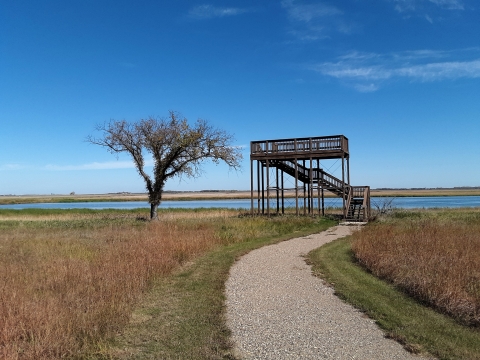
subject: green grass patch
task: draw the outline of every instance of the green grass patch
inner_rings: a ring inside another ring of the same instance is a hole
[[[233,359],[230,332],[225,323],[225,298],[224,291],[230,268],[237,258],[254,249],[270,244],[324,230],[335,224],[332,220],[293,217],[263,218],[254,218],[244,217],[217,223],[218,233],[227,244],[219,247],[193,262],[174,274],[164,279],[158,279],[153,288],[133,314],[132,321],[123,333],[115,339],[114,349],[109,353],[116,357],[130,359]]]
[[[420,304],[400,291],[396,290],[393,286],[375,277],[356,264],[351,247],[351,238],[348,237],[331,242],[309,253],[309,260],[313,265],[313,270],[316,275],[321,277],[333,286],[337,295],[360,310],[376,321],[379,326],[384,329],[387,335],[403,344],[409,350],[416,353],[429,353],[441,359],[480,359],[480,329],[466,327],[459,324],[452,319]]]

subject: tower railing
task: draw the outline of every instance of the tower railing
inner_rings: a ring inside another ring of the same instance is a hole
[[[337,136],[314,137],[306,138],[288,139],[253,141],[251,143],[251,157],[259,157],[277,154],[281,154],[285,155],[289,154],[322,153],[331,151],[348,153],[348,139],[342,135],[335,135]]]

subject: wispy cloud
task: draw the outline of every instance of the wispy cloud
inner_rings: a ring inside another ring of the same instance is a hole
[[[3,164],[5,165],[0,165],[0,171],[5,171],[20,170],[25,168],[25,166],[20,164]]]
[[[208,4],[204,4],[191,8],[188,14],[189,18],[200,19],[205,19],[218,18],[230,16],[234,16],[249,12],[251,10],[243,8],[225,7],[218,7]]]
[[[44,170],[53,171],[68,171],[91,170],[104,170],[117,169],[134,168],[134,165],[132,161],[112,161],[108,162],[95,162],[86,164],[72,165],[64,165],[50,164],[38,166],[34,165],[8,164],[0,165],[0,171],[10,171],[26,169]],[[153,165],[153,161],[151,160],[146,161],[146,166],[149,166]]]
[[[93,170],[105,170],[135,168],[133,161],[123,160],[121,161],[95,162],[85,164],[73,165],[63,165],[49,164],[44,167],[45,170],[58,171],[70,171]],[[153,159],[148,157],[145,161],[145,167],[153,166]]]
[[[411,51],[406,52],[385,54],[353,52],[339,57],[337,61],[320,63],[309,66],[310,69],[320,74],[340,80],[362,92],[370,92],[377,91],[384,83],[397,79],[405,79],[418,82],[430,82],[448,80],[455,80],[463,78],[480,78],[480,56],[477,49],[467,49],[456,52],[447,52],[427,50]],[[463,55],[475,52],[476,58],[465,59],[458,59],[458,55]]]
[[[379,86],[373,83],[369,83],[371,84],[355,84],[354,87],[357,91],[364,93],[373,92],[377,91],[379,88]]]
[[[134,166],[133,161],[113,161],[109,162],[95,162],[86,164],[74,165],[61,165],[49,164],[45,166],[45,170],[62,171],[67,171],[90,170],[103,170],[118,169],[133,168]]]
[[[465,8],[464,4],[462,0],[388,0],[395,2],[395,9],[399,12],[407,12],[412,11],[423,10],[428,9],[429,6],[434,5],[442,9],[451,10],[464,10]]]
[[[293,0],[286,0],[282,1],[282,7],[286,9],[289,16],[292,20],[308,23],[323,17],[343,14],[338,8],[325,4],[321,3],[307,4],[300,4]]]
[[[464,10],[464,6],[463,1],[459,0],[429,0],[429,2],[446,9],[453,10]]]
[[[416,6],[417,0],[393,0],[393,1],[395,4],[395,10],[399,12],[413,11],[416,10]]]
[[[309,41],[328,38],[331,31],[346,33],[351,32],[352,26],[347,24],[342,17],[343,11],[336,7],[322,2],[308,3],[303,3],[297,0],[282,0],[281,5],[286,11],[292,27],[290,33],[300,40]]]
[[[459,61],[451,62],[433,63],[422,65],[418,65],[402,67],[392,72],[393,77],[394,76],[406,77],[423,81],[437,81],[446,79],[473,78],[480,78],[480,59],[471,61]]]

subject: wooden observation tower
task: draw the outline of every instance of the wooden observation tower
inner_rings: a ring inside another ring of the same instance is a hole
[[[286,196],[294,197],[295,202],[296,214],[300,215],[300,209],[303,208],[303,213],[312,215],[318,210],[318,214],[325,215],[325,195],[326,191],[341,199],[342,203],[343,219],[350,221],[367,221],[370,216],[370,186],[350,186],[348,139],[342,135],[331,136],[255,141],[250,142],[251,188],[251,214],[261,214],[284,213]],[[322,162],[333,159],[341,160],[341,176],[337,178],[322,168]],[[257,188],[255,192],[254,165],[256,160]],[[287,179],[294,184],[293,188],[284,187]],[[257,204],[255,208],[255,199]]]

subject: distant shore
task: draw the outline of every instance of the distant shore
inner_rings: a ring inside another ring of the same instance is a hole
[[[148,201],[147,194],[143,193],[126,193],[92,194],[62,194],[40,195],[0,195],[0,204],[50,203],[89,202],[108,202],[131,201]],[[371,189],[371,197],[421,197],[444,196],[480,196],[480,186],[473,188],[446,188],[424,189]],[[239,199],[247,199],[251,196],[250,191],[246,190],[239,191],[233,190],[208,190],[203,191],[166,191],[163,195],[163,200],[171,200],[184,201],[188,200]],[[294,197],[294,191],[285,191],[285,197]],[[326,192],[326,197],[333,196]],[[255,190],[254,196],[257,195]],[[274,194],[273,190],[270,194]]]

